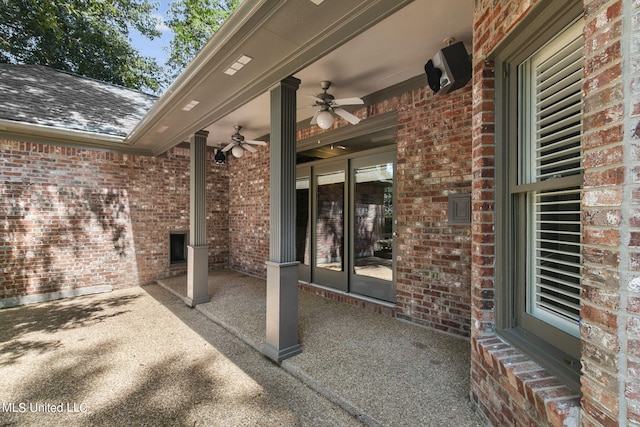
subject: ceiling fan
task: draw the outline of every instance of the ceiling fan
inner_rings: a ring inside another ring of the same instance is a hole
[[[264,146],[268,144],[263,141],[251,140],[247,140],[239,133],[243,126],[235,125],[234,127],[236,131],[231,137],[231,142],[226,146],[222,150],[222,152],[226,152],[230,150],[234,157],[239,158],[244,155],[244,150],[254,153],[257,150],[252,146],[255,145]]]
[[[322,81],[320,84],[324,92],[316,96],[306,95],[309,98],[315,100],[315,106],[319,107],[318,112],[317,110],[309,124],[313,125],[317,124],[322,129],[329,129],[333,124],[334,118],[332,112],[343,118],[354,125],[360,122],[359,118],[340,107],[348,105],[357,105],[364,104],[363,100],[357,97],[337,99],[332,95],[327,92],[332,82],[328,81]]]

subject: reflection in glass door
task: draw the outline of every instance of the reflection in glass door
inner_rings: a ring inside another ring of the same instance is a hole
[[[315,251],[314,276],[314,282],[347,291],[345,261],[345,242],[344,237],[346,232],[345,215],[345,170],[330,170],[325,172],[319,170],[316,176]]]
[[[364,295],[387,301],[395,302],[394,270],[393,266],[394,258],[394,164],[389,155],[379,155],[373,157],[353,160],[352,169],[353,184],[352,197],[353,202],[352,215],[353,230],[352,251],[353,266],[351,278],[351,291]]]

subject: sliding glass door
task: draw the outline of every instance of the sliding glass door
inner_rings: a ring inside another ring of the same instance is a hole
[[[385,152],[378,154],[320,162],[298,169],[297,188],[297,209],[296,232],[297,258],[300,263],[300,278],[305,281],[389,302],[395,302],[395,266],[394,175],[395,169],[394,152]]]

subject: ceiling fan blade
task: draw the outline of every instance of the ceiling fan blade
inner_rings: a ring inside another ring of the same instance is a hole
[[[244,143],[256,145],[265,146],[267,145],[267,143],[263,141],[255,140],[245,140]]]
[[[242,147],[248,151],[254,153],[257,151],[255,148],[250,145],[246,144],[241,144],[241,148]]]
[[[343,109],[339,108],[334,108],[333,111],[338,115],[346,120],[350,123],[355,125],[356,124],[360,123],[360,119],[359,118]]]
[[[236,142],[232,142],[227,145],[227,146],[222,149],[223,152],[227,152],[228,151],[235,145],[236,145]]]
[[[333,99],[332,103],[339,106],[350,105],[360,105],[365,103],[362,99],[355,97],[351,97],[353,98]]]
[[[317,117],[321,111],[322,110],[317,110],[311,120],[310,124],[312,125],[316,125],[317,123]]]
[[[324,100],[316,96],[310,95],[303,95],[306,97],[322,104],[323,102],[324,104]]]

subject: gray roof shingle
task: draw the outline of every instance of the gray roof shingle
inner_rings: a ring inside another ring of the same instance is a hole
[[[37,65],[0,64],[0,119],[17,122],[47,126],[58,129],[73,130],[120,137],[126,137],[156,101],[157,97],[126,88]]]

